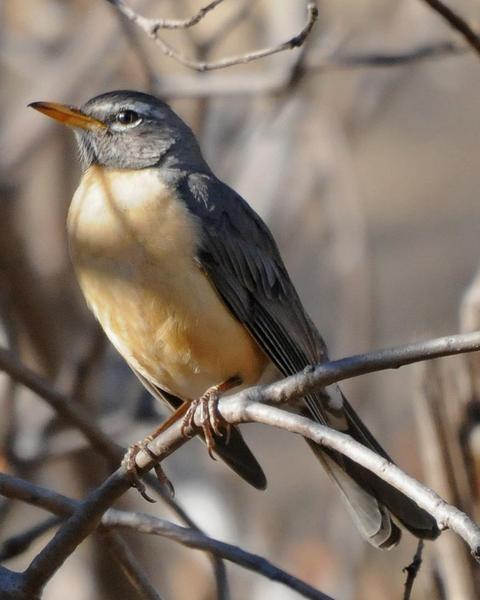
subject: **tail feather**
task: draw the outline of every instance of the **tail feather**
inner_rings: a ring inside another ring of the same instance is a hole
[[[375,546],[388,549],[399,542],[401,533],[391,517],[395,519],[415,536],[424,539],[435,539],[440,532],[434,518],[404,494],[367,469],[338,453],[309,442],[310,447],[340,489],[361,532],[367,540]],[[335,392],[337,398],[333,401],[338,403],[338,392],[342,399],[342,410],[345,426],[341,430],[389,461],[393,462],[360,419],[337,386]],[[338,423],[338,413],[334,420]]]
[[[263,490],[267,487],[267,481],[264,472],[253,454],[244,440],[238,428],[232,426],[229,433],[228,440],[222,437],[215,436],[215,446],[214,453],[220,457],[223,461],[241,477],[256,489]]]
[[[384,549],[390,549],[398,543],[401,537],[401,531],[392,520],[389,513],[382,504],[377,501],[375,497],[368,492],[351,477],[329,456],[318,445],[307,440],[314,453],[340,491],[346,503],[352,517],[363,537],[374,546]]]

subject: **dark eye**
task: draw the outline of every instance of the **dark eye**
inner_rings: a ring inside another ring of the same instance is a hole
[[[132,110],[123,110],[115,115],[115,122],[116,122],[122,125],[130,125],[137,124],[141,119],[138,113]]]

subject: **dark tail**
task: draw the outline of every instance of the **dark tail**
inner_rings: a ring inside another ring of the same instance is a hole
[[[404,494],[369,471],[356,463],[336,452],[328,450],[312,442],[308,442],[317,457],[341,491],[356,523],[364,537],[373,545],[380,548],[391,548],[399,542],[401,533],[391,516],[415,536],[424,539],[435,539],[440,532],[434,518]],[[389,456],[378,443],[357,415],[342,393],[343,401],[343,414],[347,423],[347,429],[342,431],[383,457],[392,462]]]
[[[265,475],[261,467],[245,442],[238,428],[231,426],[229,438],[215,436],[215,446],[214,453],[220,457],[223,461],[241,477],[255,488],[262,490],[266,489],[267,483]]]

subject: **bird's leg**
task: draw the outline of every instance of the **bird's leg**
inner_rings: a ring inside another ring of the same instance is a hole
[[[139,475],[136,463],[136,456],[141,451],[146,452],[152,459],[156,460],[159,458],[149,449],[148,444],[154,439],[154,435],[149,435],[144,439],[131,445],[128,449],[122,461],[122,466],[130,479],[131,485],[137,489],[144,499],[155,504],[155,500],[146,493],[146,488]],[[160,464],[156,463],[154,468],[158,481],[167,488],[172,498],[175,494],[174,487],[164,472]]]
[[[223,437],[222,427],[226,430],[227,438],[227,443],[230,429],[229,424],[226,424],[218,411],[218,403],[222,394],[241,384],[243,380],[238,376],[234,376],[224,382],[211,387],[199,398],[194,400],[190,403],[183,419],[182,430],[182,434],[189,437],[194,434],[195,426],[195,415],[198,408],[200,408],[200,426],[203,432],[209,455],[214,459],[213,452],[215,445],[214,435]]]

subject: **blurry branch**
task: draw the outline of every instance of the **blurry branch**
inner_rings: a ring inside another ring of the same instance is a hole
[[[416,421],[422,459],[424,463],[427,483],[448,500],[478,519],[480,514],[480,445],[480,423],[479,394],[480,370],[479,353],[458,357],[454,360],[440,360],[421,365],[419,376],[418,395],[415,405],[417,413]],[[465,600],[474,600],[480,597],[480,579],[464,545],[454,536],[443,536],[432,550],[436,573],[435,583],[447,598],[461,598]],[[460,312],[460,330],[465,331],[480,331],[480,272],[478,272],[463,297]]]
[[[239,547],[211,538],[187,528],[176,525],[165,520],[143,513],[112,511],[107,511],[102,520],[103,525],[110,527],[130,529],[142,533],[164,537],[170,539],[190,548],[209,551],[220,557],[266,577],[271,580],[285,585],[307,598],[313,598],[321,600],[329,600],[328,596],[288,573],[277,567],[261,556],[247,552]]]
[[[89,442],[92,448],[107,459],[113,467],[119,464],[125,452],[123,448],[108,437],[94,422],[90,414],[81,406],[71,401],[70,397],[53,388],[47,381],[19,362],[15,355],[7,350],[0,348],[0,370],[10,375],[13,380],[27,387],[48,403],[51,408],[66,422],[75,427],[82,433]],[[165,503],[177,514],[179,518],[191,528],[200,531],[198,527],[181,506],[170,497],[155,478],[149,477],[147,482],[160,496]],[[225,587],[225,566],[216,557],[212,557],[213,566],[217,587],[221,589]]]
[[[308,368],[304,372],[267,386],[258,386],[220,400],[219,409],[224,419],[231,424],[254,422],[275,426],[310,439],[319,444],[339,452],[372,472],[404,493],[434,517],[441,529],[451,528],[468,544],[474,557],[480,560],[480,530],[468,516],[457,508],[448,504],[434,492],[407,475],[393,464],[343,433],[263,403],[267,402],[280,404],[288,402],[340,380],[370,372],[393,368],[436,357],[480,350],[480,332],[446,337],[410,345],[351,357]],[[130,477],[121,467],[77,505],[73,513],[59,529],[22,575],[10,572],[3,573],[6,585],[13,580],[18,589],[27,590],[30,596],[16,596],[33,598],[81,542],[96,529],[107,510],[130,486]],[[163,460],[187,441],[182,434],[182,422],[175,422],[149,443],[149,449],[159,460]],[[21,383],[28,380],[22,367],[17,364],[14,369],[1,352],[0,366]],[[141,474],[153,467],[155,462],[147,452],[141,450],[135,458]],[[49,491],[51,500],[56,496]],[[26,496],[32,501],[33,493]]]
[[[476,53],[480,55],[480,39],[478,35],[462,17],[452,9],[445,4],[442,0],[422,0],[427,4],[445,20],[452,28],[458,32],[475,51]]]
[[[422,555],[424,547],[424,543],[423,540],[419,540],[417,546],[416,552],[412,561],[408,566],[402,570],[407,573],[407,577],[405,583],[403,600],[410,600],[414,582],[419,572],[420,568],[422,564]]]
[[[229,67],[234,65],[245,64],[281,52],[302,46],[312,29],[318,17],[318,7],[311,1],[307,6],[307,21],[300,32],[288,40],[277,45],[258,50],[224,58],[213,62],[199,61],[188,58],[174,48],[159,36],[159,29],[164,28],[173,28],[173,24],[178,28],[185,28],[196,24],[206,14],[200,11],[194,17],[184,20],[158,20],[148,19],[139,15],[120,0],[106,0],[112,4],[126,17],[146,33],[160,48],[163,54],[174,59],[181,64],[194,70],[202,72]],[[202,10],[211,10],[220,3],[212,2]]]
[[[59,525],[61,521],[58,517],[54,516],[55,517],[49,517],[26,530],[9,538],[0,544],[0,562],[3,562],[24,552],[29,548],[31,544],[49,530]],[[2,488],[1,481],[0,483],[0,492]],[[4,497],[9,497],[5,495]]]
[[[118,561],[127,578],[137,593],[138,598],[146,600],[162,600],[156,590],[150,582],[136,558],[121,536],[116,531],[106,531],[103,547],[107,549],[114,559]]]
[[[115,11],[118,17],[120,25],[129,46],[133,54],[136,56],[138,64],[144,75],[147,90],[151,93],[155,93],[155,87],[157,78],[155,73],[155,69],[148,55],[139,39],[139,33],[131,21],[126,18],[121,12]]]
[[[251,3],[250,0],[236,0],[235,11],[229,16],[227,20],[221,23],[219,27],[211,32],[204,40],[196,42],[197,47],[203,56],[205,56],[209,54],[215,46],[225,39],[246,17],[251,7]]]
[[[468,374],[460,360],[448,361],[437,360],[421,365],[417,397],[415,403],[415,410],[419,444],[427,484],[435,489],[446,499],[473,515],[474,487],[469,488],[466,465],[461,449],[461,432],[466,410],[465,401],[468,396]],[[462,600],[473,600],[478,598],[478,581],[467,550],[458,538],[451,536],[442,536],[432,550],[438,580],[447,598],[462,598]]]
[[[169,98],[234,96],[268,94],[275,94],[286,90],[292,78],[292,69],[281,70],[260,73],[240,74],[225,73],[202,76],[196,75],[164,75],[160,78],[154,78],[154,89],[157,94]],[[381,51],[369,52],[341,52],[327,55],[323,52],[311,52],[305,57],[301,67],[301,75],[314,73],[353,69],[399,67],[417,62],[459,55],[468,52],[468,48],[465,44],[452,41],[444,41],[436,43],[425,44],[403,52],[385,52]]]
[[[236,546],[214,539],[194,529],[180,526],[163,519],[139,512],[123,511],[115,509],[108,509],[101,519],[102,530],[122,528],[167,538],[189,548],[201,550],[214,554],[277,582],[282,583],[307,597],[322,600],[329,600],[328,596],[319,592],[287,572],[277,567],[262,557],[248,552]],[[73,514],[75,510],[81,507],[81,502],[62,495],[12,476],[0,473],[0,493],[12,499],[16,499],[44,509],[54,514],[64,518]],[[13,547],[21,536],[16,536],[6,541],[3,547],[8,546]]]

